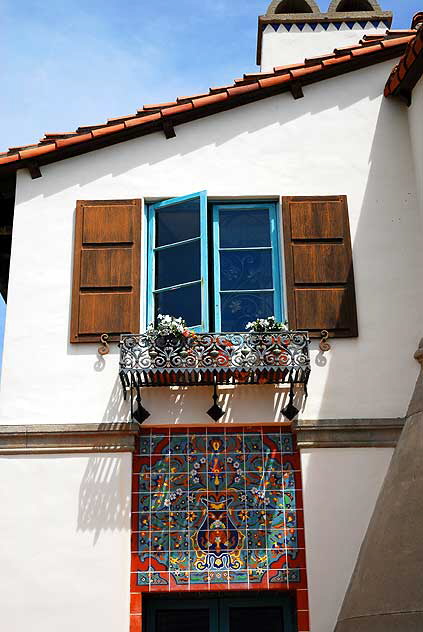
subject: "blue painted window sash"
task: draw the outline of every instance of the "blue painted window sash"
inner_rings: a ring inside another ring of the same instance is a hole
[[[208,252],[207,229],[207,191],[203,191],[184,196],[170,199],[150,205],[148,207],[148,238],[147,305],[147,324],[154,322],[154,296],[156,292],[162,292],[166,290],[179,288],[197,284],[199,280],[156,290],[155,285],[155,253],[169,247],[192,242],[200,240],[200,244],[201,260],[200,264],[201,274],[201,307],[202,321],[200,325],[190,328],[194,331],[199,332],[207,332],[209,328],[208,279]],[[177,205],[185,201],[199,198],[200,204],[200,234],[199,238],[194,238],[159,247],[155,247],[156,241],[156,221],[155,223],[156,210],[167,207],[175,206],[175,212],[177,212]]]
[[[213,205],[213,235],[214,257],[214,285],[215,329],[217,332],[221,331],[221,296],[220,281],[220,251],[231,250],[250,250],[254,249],[261,250],[272,250],[273,289],[265,290],[229,290],[226,292],[241,293],[268,292],[273,292],[274,302],[274,312],[273,314],[278,321],[283,322],[284,318],[283,308],[281,280],[280,251],[279,247],[280,237],[278,214],[278,205],[274,203],[249,203],[227,204],[222,203]],[[219,221],[219,216],[220,210],[230,210],[239,211],[243,209],[254,210],[267,210],[269,214],[270,232],[270,247],[244,248],[235,249],[231,248],[220,248]]]

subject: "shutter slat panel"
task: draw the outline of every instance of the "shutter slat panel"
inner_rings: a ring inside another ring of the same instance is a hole
[[[305,198],[298,198],[290,204],[290,211],[292,231],[292,239],[333,239],[342,238],[344,234],[344,230],[343,219],[339,212],[339,202],[335,201],[326,201],[308,200]]]
[[[319,337],[322,330],[328,330],[331,336],[346,337],[358,336],[354,278],[348,212],[346,196],[330,196],[326,197],[283,197],[283,220],[288,312],[290,329],[308,330],[311,336]]]
[[[73,287],[72,299],[71,342],[98,342],[102,333],[108,333],[110,341],[117,341],[121,333],[139,333],[140,294],[141,200],[114,200],[112,201],[78,201],[76,212]]]
[[[82,251],[81,266],[81,287],[106,287],[131,286],[132,282],[132,249],[126,248],[105,248],[101,249],[88,249]]]
[[[301,325],[300,329],[313,330],[341,330],[348,331],[349,327],[349,322],[347,305],[349,301],[347,294],[348,288],[314,288],[312,289],[295,289],[295,298],[297,317]]]
[[[104,293],[87,294],[83,293],[80,298],[79,334],[91,334],[95,331],[99,331],[110,334],[117,334],[130,332],[131,326],[131,293],[112,293],[108,294]]]
[[[307,283],[311,284],[332,283],[346,283],[348,279],[350,264],[345,248],[343,244],[293,244],[294,271],[296,283]]]
[[[102,206],[85,206],[83,213],[83,243],[111,243],[132,242],[134,238],[133,205],[109,204]],[[118,212],[115,211],[118,207]]]

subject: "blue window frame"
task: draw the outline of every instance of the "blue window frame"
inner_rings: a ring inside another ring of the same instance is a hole
[[[283,314],[282,305],[278,225],[276,207],[274,203],[240,203],[236,204],[213,204],[214,279],[215,325],[217,331],[243,331],[249,321],[274,315],[278,322],[282,320]]]
[[[207,229],[207,196],[205,191],[186,196],[172,199],[150,205],[148,213],[149,248],[148,267],[148,322],[153,322],[160,313],[184,318],[188,326],[198,332],[209,330],[208,290]]]
[[[213,229],[209,241],[207,233],[208,222],[207,195],[204,191],[198,193],[153,204],[148,207],[148,322],[155,320],[160,313],[183,317],[189,327],[198,332],[209,331],[210,315],[214,323],[214,331],[243,331],[248,321],[273,315],[278,320],[283,320],[283,303],[281,283],[278,213],[276,203],[241,202],[237,203],[213,203],[210,208]],[[208,276],[209,266],[213,273],[213,286],[214,312],[209,314],[209,289]]]

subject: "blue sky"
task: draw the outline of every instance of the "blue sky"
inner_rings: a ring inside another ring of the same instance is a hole
[[[144,104],[173,100],[177,96],[200,93],[212,86],[224,85],[244,73],[256,70],[255,59],[257,16],[266,12],[268,0],[156,0],[152,2],[128,0],[69,0],[63,3],[52,0],[0,0],[0,45],[2,97],[0,104],[0,151],[15,145],[27,144],[42,137],[45,132],[72,131],[79,125],[101,122],[108,118],[133,113]],[[382,7],[394,11],[394,28],[408,28],[414,13],[423,9],[423,0],[381,0]],[[1,341],[4,306],[0,304],[0,355],[2,347]],[[317,1],[323,11],[327,9],[328,0]]]

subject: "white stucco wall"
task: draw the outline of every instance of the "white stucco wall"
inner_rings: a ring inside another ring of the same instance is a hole
[[[371,22],[367,22],[365,29],[357,23],[351,28],[345,23],[341,24],[339,29],[331,23],[326,30],[320,24],[313,30],[307,23],[301,31],[295,24],[288,31],[284,24],[280,25],[276,31],[271,25],[267,25],[262,35],[262,47],[261,70],[268,73],[275,67],[304,61],[304,59],[333,52],[334,48],[358,44],[363,35],[384,34],[388,28],[381,21],[376,29]]]
[[[118,351],[115,345],[111,354],[100,360],[96,344],[69,345],[69,333],[74,215],[76,199],[156,198],[170,197],[207,189],[210,198],[275,198],[284,195],[315,195],[348,194],[359,321],[359,338],[334,340],[332,351],[323,356],[313,341],[309,397],[301,413],[304,418],[395,417],[405,414],[418,371],[413,355],[421,335],[420,256],[421,235],[407,119],[402,109],[381,96],[392,61],[305,88],[305,98],[298,100],[284,94],[176,128],[177,138],[167,141],[160,132],[41,168],[44,176],[33,181],[25,170],[18,175],[2,380],[1,423],[69,423],[111,421],[128,418],[128,406],[123,403],[118,378]],[[152,413],[148,423],[206,423],[211,394],[209,388],[144,390],[144,405]],[[287,391],[269,386],[245,387],[220,389],[227,413],[223,421],[246,423],[279,421]],[[145,305],[145,282],[143,278],[142,313]]]
[[[417,190],[419,195],[422,223],[423,221],[423,121],[422,117],[423,111],[423,78],[421,78],[415,87],[412,94],[412,103],[408,111],[409,115],[409,119],[410,131],[414,161],[415,170],[417,185]]]
[[[130,531],[130,504],[131,454],[111,455],[87,455],[1,457],[0,462],[0,503],[1,509],[0,532],[1,589],[0,593],[1,629],[8,632],[58,632],[69,632],[95,630],[106,632],[128,631],[129,627]]]
[[[391,449],[366,448],[362,449],[331,449],[302,450],[305,527],[311,632],[332,632],[353,571],[360,547],[368,525],[393,452]]]

